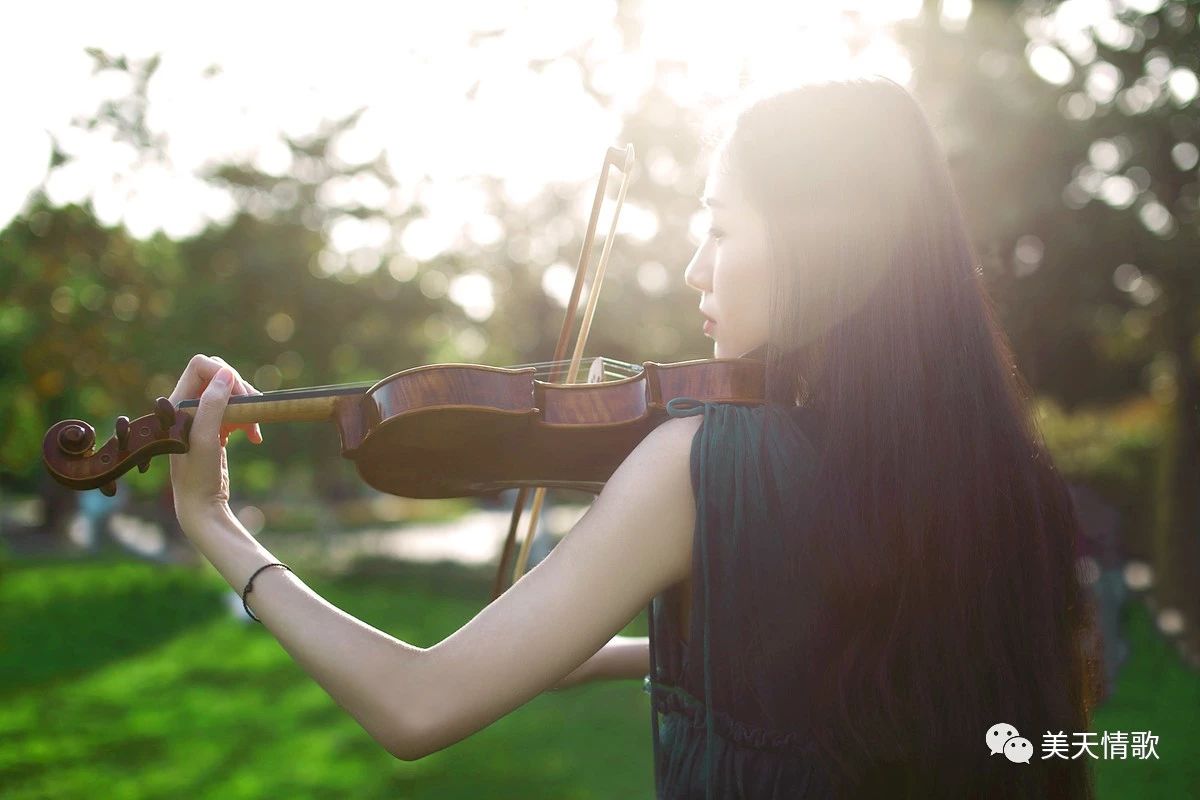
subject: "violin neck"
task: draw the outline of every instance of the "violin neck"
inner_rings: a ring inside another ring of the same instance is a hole
[[[335,406],[339,399],[362,395],[373,384],[365,383],[355,385],[269,392],[258,395],[236,395],[230,397],[222,421],[227,424],[289,422],[316,422],[332,420]],[[195,409],[199,403],[198,399],[188,399],[177,403],[177,409]]]

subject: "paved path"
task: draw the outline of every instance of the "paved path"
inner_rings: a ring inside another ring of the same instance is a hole
[[[511,510],[478,509],[453,520],[442,522],[393,525],[336,534],[265,533],[258,538],[272,553],[283,549],[303,559],[323,558],[339,569],[358,556],[379,556],[408,561],[423,562],[449,561],[474,566],[497,563],[510,522]],[[566,533],[587,509],[583,506],[560,506],[543,512],[543,519],[531,553],[531,563],[536,563],[548,549],[545,534],[557,537]]]
[[[257,538],[282,560],[317,561],[339,569],[361,556],[377,556],[417,562],[449,561],[471,566],[497,564],[511,516],[510,509],[478,508],[452,520],[424,523],[390,523],[368,528],[334,533],[312,532],[263,533]],[[157,522],[117,512],[108,523],[108,535],[120,547],[147,559],[167,561],[190,560],[191,553],[178,553]],[[544,557],[553,541],[565,534],[587,510],[585,505],[561,505],[543,509],[538,538],[533,543],[530,560],[531,565]],[[68,538],[84,552],[95,547],[95,535],[87,519],[79,513],[69,526]],[[35,551],[37,535],[9,532],[14,554]],[[524,536],[528,515],[528,508],[520,534]]]

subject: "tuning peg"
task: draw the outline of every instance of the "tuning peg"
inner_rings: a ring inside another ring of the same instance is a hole
[[[155,402],[155,408],[154,412],[158,420],[164,431],[170,428],[176,422],[176,409],[168,398],[159,396]]]
[[[58,444],[61,452],[71,455],[81,455],[90,449],[94,442],[94,436],[89,429],[78,423],[73,423],[67,425],[60,430],[58,437]]]
[[[128,446],[130,429],[130,419],[126,416],[120,416],[116,419],[115,428],[115,433],[119,448],[119,451],[123,452],[127,450]]]
[[[115,482],[110,482],[99,487],[101,492],[106,496],[111,497],[115,495],[117,490]]]
[[[145,473],[149,469],[150,465],[149,459],[147,459],[138,463],[138,469],[140,473]]]

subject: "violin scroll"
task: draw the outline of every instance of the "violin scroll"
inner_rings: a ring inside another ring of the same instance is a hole
[[[136,466],[140,472],[146,472],[154,455],[187,452],[192,414],[179,412],[167,397],[158,397],[153,412],[133,420],[121,415],[115,422],[113,437],[97,449],[95,429],[84,421],[71,419],[57,423],[48,430],[43,440],[43,460],[48,470],[60,483],[78,490],[98,488],[109,497],[116,492],[115,479]]]

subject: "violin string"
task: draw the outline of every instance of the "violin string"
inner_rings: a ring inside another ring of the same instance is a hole
[[[379,381],[361,381],[320,385],[268,391],[260,395],[238,396],[231,398],[231,402],[259,402],[303,396],[308,397],[316,392],[327,393],[337,391],[366,390]],[[621,379],[638,374],[644,370],[642,366],[604,356],[594,356],[584,361],[592,362],[598,357],[605,368],[603,372],[604,377]],[[569,365],[570,359],[563,359],[556,361],[527,362],[505,368],[516,369],[535,368],[535,379],[545,377],[555,372],[557,368]]]

